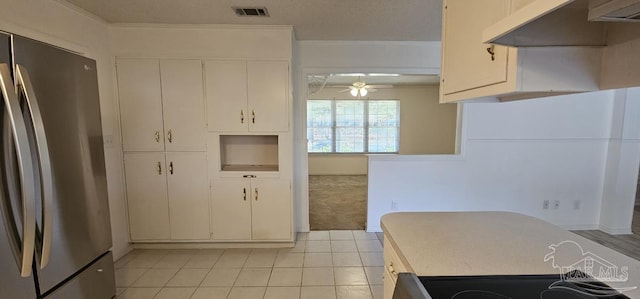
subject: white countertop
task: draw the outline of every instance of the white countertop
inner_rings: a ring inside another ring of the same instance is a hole
[[[552,262],[555,260],[557,266],[569,266],[588,257],[609,262],[610,269],[618,269],[618,274],[623,276],[623,266],[628,268],[628,278],[626,282],[618,282],[606,281],[607,284],[616,288],[640,287],[640,261],[636,260],[537,218],[511,212],[408,212],[387,214],[382,217],[381,223],[385,236],[396,251],[405,266],[411,271],[421,276],[528,274],[551,274],[560,273],[560,269],[554,269]],[[623,292],[631,298],[640,298],[640,289]],[[550,245],[558,244],[564,241],[571,241],[563,243],[553,254]],[[545,262],[545,256],[551,254],[556,259]]]

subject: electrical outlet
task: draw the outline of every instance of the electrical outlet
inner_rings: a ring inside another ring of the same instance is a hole
[[[558,200],[554,200],[553,203],[553,208],[554,210],[558,210],[560,206],[560,201]]]
[[[398,210],[398,202],[396,201],[391,201],[391,210]]]
[[[575,210],[579,210],[581,207],[581,201],[579,200],[574,200],[573,205],[573,209]]]
[[[112,135],[104,135],[104,147],[107,148],[112,148],[114,144],[114,136]]]
[[[548,200],[544,200],[543,202],[543,206],[542,206],[544,210],[548,210],[550,205],[550,201]]]

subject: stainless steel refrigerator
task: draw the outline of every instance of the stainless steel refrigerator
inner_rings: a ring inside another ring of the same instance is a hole
[[[2,102],[0,112],[0,299],[62,298],[66,299],[81,298],[101,299],[115,297],[115,288],[110,224],[96,67],[95,61],[31,39],[0,32],[0,85]]]

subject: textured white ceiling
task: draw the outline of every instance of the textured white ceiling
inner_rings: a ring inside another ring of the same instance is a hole
[[[441,34],[441,0],[90,0],[89,0],[65,0],[111,23],[151,23],[174,24],[250,24],[273,25],[293,25],[298,40],[358,40],[381,41],[439,41]],[[266,6],[271,17],[237,17],[231,7],[255,7]]]
[[[402,85],[434,85],[439,84],[439,76],[435,75],[408,75],[386,76],[381,75],[371,76],[359,76],[352,74],[331,74],[326,79],[326,86],[350,86],[356,81],[363,81],[370,85],[395,85],[393,86]]]
[[[374,76],[365,75],[360,77],[359,74],[344,74],[322,74],[310,75],[307,79],[309,91],[310,94],[315,94],[326,88],[347,88],[357,81],[366,82],[367,85],[373,85],[373,89],[392,88],[395,86],[415,86],[438,85],[440,76],[434,75],[388,75],[378,74]]]

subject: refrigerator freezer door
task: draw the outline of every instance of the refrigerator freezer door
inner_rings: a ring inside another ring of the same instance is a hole
[[[14,208],[9,206],[9,199],[3,191],[0,195],[0,270],[0,298],[25,299],[32,299],[36,298],[36,291],[33,276],[25,278],[21,277],[20,270],[14,256],[14,251],[11,247],[12,230],[8,226],[12,225],[11,222],[15,223],[15,219],[8,219],[7,209]],[[5,63],[11,65],[10,57],[11,53],[9,36],[4,34],[0,33],[0,63]],[[4,182],[0,182],[3,189],[7,187]],[[4,109],[0,109],[0,112],[4,113]]]
[[[45,299],[109,299],[115,296],[115,282],[113,266],[113,255],[109,252],[75,277],[64,285],[45,297]]]
[[[54,198],[52,211],[53,219],[51,253],[48,265],[42,269],[38,269],[37,275],[41,293],[45,295],[54,287],[111,249],[111,236],[99,101],[96,68],[95,61],[28,39],[14,36],[14,63],[27,70],[37,99],[45,129],[53,173],[53,178],[41,177],[41,180],[53,179]],[[41,217],[38,218],[39,229],[43,231]],[[38,208],[42,216],[42,204]]]

